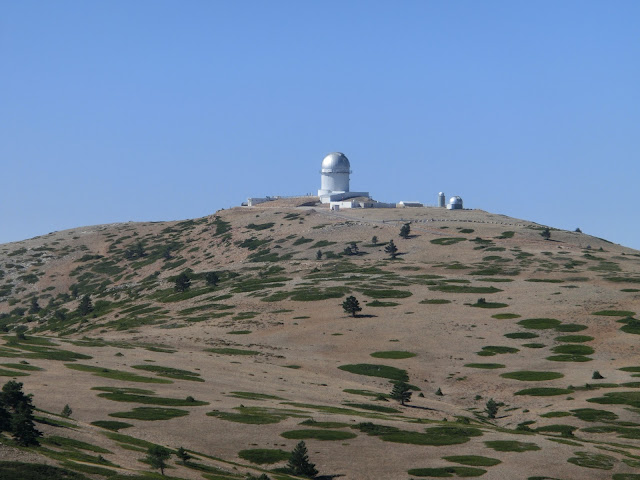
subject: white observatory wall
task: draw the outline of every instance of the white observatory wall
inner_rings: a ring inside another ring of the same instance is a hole
[[[321,190],[337,192],[349,192],[349,173],[322,173],[321,178]]]

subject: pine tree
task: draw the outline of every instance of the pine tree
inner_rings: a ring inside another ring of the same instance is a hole
[[[402,238],[406,239],[409,237],[410,233],[410,225],[409,223],[405,223],[401,228],[400,230],[400,234],[399,234]]]
[[[78,312],[81,316],[85,316],[89,314],[93,309],[93,305],[91,299],[89,295],[85,295],[81,300],[77,310]]]
[[[171,452],[167,449],[158,445],[154,445],[148,448],[147,453],[146,460],[153,468],[160,469],[162,475],[164,475],[164,470],[167,466],[166,461],[171,457]]]
[[[321,260],[323,254],[321,250],[318,250],[316,253],[316,258],[317,260]]]
[[[545,240],[549,240],[551,237],[551,233],[548,227],[545,227],[541,233],[540,234]]]
[[[394,244],[393,240],[390,240],[388,244],[387,244],[385,248],[385,252],[389,254],[391,257],[391,259],[395,259],[397,255],[398,249],[396,245]]]
[[[182,272],[184,273],[179,274],[175,281],[175,291],[179,292],[183,292],[188,291],[190,287],[191,281],[189,277],[186,273]]]
[[[71,407],[67,404],[66,404],[63,409],[61,413],[62,416],[67,418],[71,416],[73,412],[72,411]]]
[[[342,305],[344,311],[355,317],[357,313],[362,310],[357,299],[353,296],[348,296],[344,301]]]
[[[300,441],[296,446],[292,452],[289,460],[287,466],[291,471],[295,475],[305,476],[311,478],[315,477],[318,473],[314,463],[310,463],[308,456],[308,452],[304,441]]]
[[[205,280],[208,286],[209,285],[215,287],[219,282],[219,276],[214,272],[207,272],[205,275]]]
[[[30,314],[34,314],[38,313],[41,309],[41,308],[38,302],[37,297],[33,297],[31,301],[31,304],[28,313]]]
[[[486,409],[487,415],[489,419],[495,419],[496,416],[498,412],[498,404],[491,398],[486,404]]]
[[[12,416],[11,423],[11,430],[13,437],[20,446],[39,445],[38,438],[43,434],[35,428],[33,413],[33,407],[30,402],[21,404],[20,404]]]
[[[188,453],[183,447],[179,447],[179,448],[176,453],[176,456],[181,460],[184,465],[186,465],[188,461],[192,458]]]
[[[405,382],[400,381],[395,383],[391,392],[390,396],[395,400],[399,401],[403,406],[410,401],[411,395],[412,397],[412,392],[410,386]]]
[[[377,236],[373,236],[371,240],[371,242],[374,246],[375,245],[378,243],[378,238]]]

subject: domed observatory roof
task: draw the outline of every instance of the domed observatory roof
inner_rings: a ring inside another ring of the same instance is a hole
[[[340,152],[334,152],[329,154],[323,159],[321,167],[321,173],[351,173],[350,166],[350,162],[344,154]]]
[[[449,203],[447,206],[448,209],[462,209],[463,207],[463,201],[461,197],[459,196],[455,196],[450,198]]]

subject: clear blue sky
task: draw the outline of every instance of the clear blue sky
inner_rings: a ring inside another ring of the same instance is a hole
[[[342,151],[352,160],[352,190],[368,190],[381,201],[418,200],[435,204],[438,192],[462,196],[468,206],[599,236],[640,249],[637,197],[640,174],[640,2],[636,1],[302,1],[163,1],[159,0],[67,1],[3,1],[0,13],[0,242],[13,241],[77,226],[134,220],[191,219],[242,203],[248,196],[289,195],[318,191],[320,160],[329,152]]]

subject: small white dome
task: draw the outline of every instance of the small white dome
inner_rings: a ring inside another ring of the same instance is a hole
[[[326,173],[350,173],[350,163],[346,156],[342,153],[338,152],[334,152],[329,154],[323,159],[321,168],[321,172]]]
[[[458,196],[453,196],[455,197],[451,197],[449,201],[450,204],[455,205],[462,204],[462,198]]]

